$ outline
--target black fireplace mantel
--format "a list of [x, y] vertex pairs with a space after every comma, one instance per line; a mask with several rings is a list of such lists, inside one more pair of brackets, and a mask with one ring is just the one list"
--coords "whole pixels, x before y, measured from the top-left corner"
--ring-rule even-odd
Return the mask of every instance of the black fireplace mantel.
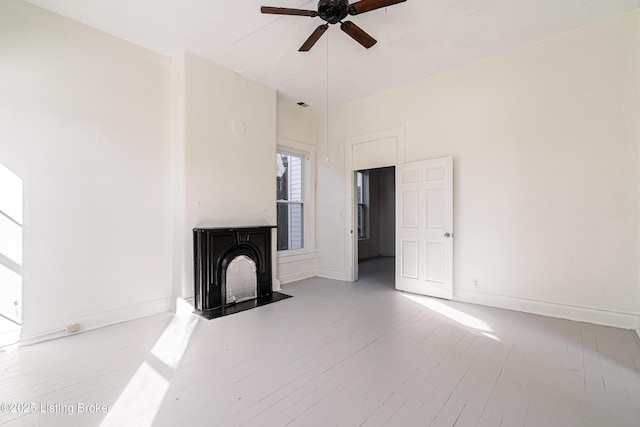
[[[272, 229], [277, 226], [265, 226], [219, 227], [193, 228], [194, 258], [195, 301], [195, 312], [208, 318], [218, 317], [230, 311], [240, 311], [251, 307], [273, 302], [272, 277]], [[257, 300], [252, 302], [243, 302], [236, 304], [226, 304], [226, 269], [230, 262], [237, 257], [243, 255], [255, 262], [257, 271]], [[234, 306], [241, 306], [234, 309], [229, 308]]]

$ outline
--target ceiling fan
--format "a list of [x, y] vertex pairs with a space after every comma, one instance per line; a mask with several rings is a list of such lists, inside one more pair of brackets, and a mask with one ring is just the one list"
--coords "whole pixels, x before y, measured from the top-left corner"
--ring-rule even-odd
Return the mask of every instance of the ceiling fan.
[[407, 0], [361, 0], [351, 4], [350, 5], [348, 0], [320, 0], [318, 3], [318, 11], [312, 10], [289, 8], [262, 6], [260, 11], [265, 14], [272, 14], [298, 16], [319, 17], [328, 23], [318, 26], [316, 29], [300, 48], [299, 51], [304, 52], [309, 51], [321, 37], [331, 24], [341, 23], [341, 30], [342, 30], [363, 46], [368, 49], [378, 42], [367, 33], [351, 21], [342, 21], [349, 15], [356, 15], [403, 2]]

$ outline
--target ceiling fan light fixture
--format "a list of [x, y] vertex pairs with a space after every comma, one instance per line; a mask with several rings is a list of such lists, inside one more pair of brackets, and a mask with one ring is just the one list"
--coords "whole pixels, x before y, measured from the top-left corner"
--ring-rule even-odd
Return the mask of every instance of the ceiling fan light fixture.
[[330, 23], [332, 25], [339, 23], [341, 24], [341, 29], [364, 47], [368, 49], [376, 44], [376, 40], [358, 26], [349, 21], [342, 21], [349, 15], [356, 15], [407, 1], [405, 0], [361, 0], [354, 3], [350, 4], [348, 0], [319, 0], [318, 4], [317, 11], [301, 9], [264, 6], [261, 7], [261, 12], [265, 14], [272, 14], [298, 16], [319, 17], [327, 23], [319, 26], [318, 26], [298, 51], [305, 52], [310, 50], [320, 38], [328, 28]]

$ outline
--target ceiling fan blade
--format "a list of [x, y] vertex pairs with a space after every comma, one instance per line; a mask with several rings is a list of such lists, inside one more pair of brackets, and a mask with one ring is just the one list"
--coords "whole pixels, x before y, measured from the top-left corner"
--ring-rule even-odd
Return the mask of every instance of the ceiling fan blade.
[[367, 33], [351, 21], [346, 21], [341, 24], [341, 29], [359, 43], [363, 46], [368, 49], [377, 43], [377, 41]]
[[317, 27], [314, 31], [310, 36], [299, 49], [300, 52], [306, 52], [310, 50], [321, 37], [328, 28], [329, 27], [328, 23]]
[[347, 12], [351, 15], [355, 15], [370, 11], [404, 2], [407, 0], [361, 0], [357, 2], [350, 5]]
[[264, 14], [292, 15], [293, 16], [305, 16], [314, 17], [318, 16], [318, 12], [313, 10], [298, 9], [292, 8], [284, 8], [278, 7], [262, 6], [260, 11]]

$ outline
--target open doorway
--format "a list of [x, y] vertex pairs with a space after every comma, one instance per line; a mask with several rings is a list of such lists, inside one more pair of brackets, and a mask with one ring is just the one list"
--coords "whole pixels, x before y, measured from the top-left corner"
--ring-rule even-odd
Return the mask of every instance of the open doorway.
[[395, 266], [395, 211], [396, 207], [395, 192], [395, 166], [356, 171], [356, 193], [354, 209], [356, 213], [357, 246], [358, 278], [374, 279], [386, 283], [389, 287], [394, 288]]

